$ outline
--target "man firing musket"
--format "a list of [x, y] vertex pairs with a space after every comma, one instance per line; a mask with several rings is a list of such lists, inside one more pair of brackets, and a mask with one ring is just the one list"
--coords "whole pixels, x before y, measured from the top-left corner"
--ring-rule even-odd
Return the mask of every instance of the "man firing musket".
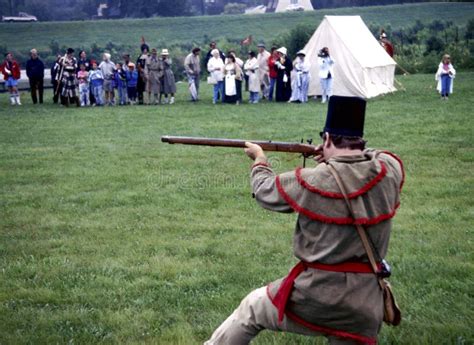
[[298, 216], [294, 237], [294, 254], [300, 260], [288, 275], [250, 293], [239, 306], [215, 331], [205, 344], [243, 345], [248, 343], [263, 329], [296, 333], [313, 336], [326, 336], [331, 344], [375, 344], [383, 321], [396, 326], [400, 321], [399, 310], [393, 309], [396, 305], [388, 292], [388, 282], [382, 278], [389, 276], [389, 267], [384, 261], [387, 252], [391, 228], [391, 220], [400, 204], [400, 193], [404, 180], [404, 172], [401, 160], [391, 152], [366, 149], [363, 134], [366, 101], [361, 98], [332, 96], [329, 102], [326, 124], [321, 134], [324, 143], [311, 149], [318, 164], [315, 168], [301, 168], [278, 175], [274, 173], [261, 146], [247, 141], [245, 152], [254, 162], [251, 168], [251, 185], [257, 202], [266, 209], [277, 212], [297, 212]]

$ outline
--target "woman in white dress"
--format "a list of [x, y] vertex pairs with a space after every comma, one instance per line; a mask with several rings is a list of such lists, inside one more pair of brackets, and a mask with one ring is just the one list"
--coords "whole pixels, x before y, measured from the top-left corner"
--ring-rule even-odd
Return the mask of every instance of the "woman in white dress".
[[249, 79], [249, 88], [250, 96], [249, 103], [257, 104], [259, 100], [260, 83], [259, 74], [259, 64], [254, 51], [249, 51], [248, 59], [245, 63], [244, 68], [245, 72]]

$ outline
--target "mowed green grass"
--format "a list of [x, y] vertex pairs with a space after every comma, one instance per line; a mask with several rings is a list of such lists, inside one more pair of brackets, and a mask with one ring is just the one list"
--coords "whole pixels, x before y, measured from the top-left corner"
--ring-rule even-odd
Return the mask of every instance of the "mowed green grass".
[[315, 30], [325, 15], [361, 15], [366, 24], [372, 24], [384, 27], [390, 25], [395, 28], [411, 26], [418, 20], [427, 23], [436, 19], [444, 21], [452, 21], [457, 25], [465, 25], [467, 21], [474, 18], [474, 3], [422, 3], [412, 4], [317, 10], [317, 11], [293, 13], [278, 13], [259, 15], [229, 15], [213, 16], [114, 20], [98, 21], [19, 23], [0, 23], [0, 42], [9, 49], [29, 51], [33, 47], [43, 51], [49, 49], [49, 45], [52, 40], [58, 41], [60, 45], [89, 48], [94, 42], [103, 47], [109, 42], [127, 45], [138, 48], [140, 36], [144, 35], [150, 45], [160, 47], [169, 47], [174, 44], [201, 44], [210, 40], [226, 39], [239, 41], [251, 34], [257, 42], [262, 40], [269, 44], [281, 35], [299, 24], [314, 25]]
[[[296, 261], [292, 254], [292, 237], [296, 215], [276, 214], [259, 208], [251, 197], [249, 182], [250, 161], [240, 149], [210, 148], [162, 144], [159, 137], [164, 134], [298, 141], [302, 138], [316, 138], [324, 123], [326, 106], [315, 102], [308, 104], [211, 105], [209, 86], [203, 84], [203, 100], [197, 104], [188, 103], [185, 87], [180, 84], [176, 105], [75, 109], [65, 109], [48, 103], [42, 106], [33, 106], [27, 94], [23, 95], [23, 107], [9, 107], [6, 93], [0, 96], [0, 344], [81, 344], [104, 343], [157, 344], [198, 344], [203, 342], [251, 290], [286, 274]], [[391, 279], [405, 319], [399, 328], [383, 327], [380, 337], [380, 344], [470, 344], [474, 342], [473, 323], [473, 164], [474, 158], [472, 106], [474, 73], [458, 73], [451, 99], [443, 102], [435, 93], [433, 75], [418, 75], [399, 78], [407, 90], [372, 100], [368, 102], [365, 133], [371, 147], [387, 149], [399, 154], [405, 162], [406, 178], [401, 207], [395, 219], [388, 259], [395, 273]], [[264, 331], [254, 344], [324, 344], [326, 340]], [[302, 164], [298, 155], [270, 153], [276, 172], [283, 172]]]

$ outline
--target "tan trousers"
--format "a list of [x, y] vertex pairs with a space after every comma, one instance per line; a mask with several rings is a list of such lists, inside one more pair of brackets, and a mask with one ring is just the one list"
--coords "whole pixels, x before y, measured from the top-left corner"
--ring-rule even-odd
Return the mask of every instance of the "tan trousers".
[[[322, 336], [322, 334], [313, 331], [289, 319], [285, 316], [282, 323], [278, 325], [278, 315], [277, 310], [268, 297], [265, 286], [253, 291], [243, 299], [239, 306], [214, 332], [209, 340], [204, 343], [204, 345], [247, 345], [261, 331], [265, 329], [276, 331], [281, 331], [311, 336]], [[356, 342], [334, 337], [328, 337], [330, 345], [350, 345], [357, 344]]]

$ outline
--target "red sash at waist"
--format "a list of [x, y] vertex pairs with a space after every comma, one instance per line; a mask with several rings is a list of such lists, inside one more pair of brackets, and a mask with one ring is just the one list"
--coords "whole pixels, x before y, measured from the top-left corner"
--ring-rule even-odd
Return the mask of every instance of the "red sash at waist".
[[[374, 274], [374, 273], [369, 263], [357, 262], [346, 262], [338, 264], [309, 263], [301, 261], [295, 265], [287, 276], [283, 281], [273, 299], [273, 304], [278, 308], [278, 321], [280, 324], [283, 320], [284, 313], [296, 279], [300, 274], [308, 268], [312, 268], [322, 270], [335, 272], [356, 273], [369, 273]], [[378, 267], [380, 271], [380, 263]]]

